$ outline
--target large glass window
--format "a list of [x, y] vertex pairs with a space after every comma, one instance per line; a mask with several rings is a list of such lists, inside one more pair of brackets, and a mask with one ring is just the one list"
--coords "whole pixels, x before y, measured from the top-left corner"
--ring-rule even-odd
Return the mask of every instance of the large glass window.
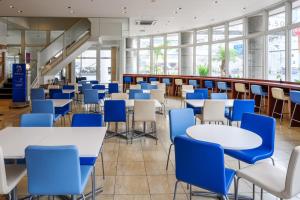
[[202, 76], [207, 76], [209, 73], [208, 65], [209, 59], [208, 54], [209, 49], [208, 45], [204, 45], [200, 46], [197, 46], [196, 49], [196, 74]]
[[[75, 59], [75, 71], [76, 77], [86, 77], [88, 81], [89, 80], [96, 80], [96, 50], [88, 50], [84, 52], [79, 56]], [[88, 57], [86, 56], [90, 55], [92, 54], [95, 56], [93, 57]], [[95, 53], [92, 53], [93, 52]]]
[[154, 48], [153, 51], [153, 66], [154, 74], [164, 74], [164, 49], [162, 48]]
[[141, 74], [150, 74], [150, 50], [140, 50], [139, 53], [139, 65], [138, 65], [139, 67], [138, 72]]
[[269, 30], [275, 29], [278, 28], [285, 26], [285, 7], [281, 7], [279, 8], [278, 8], [274, 10], [269, 11]]
[[20, 45], [21, 43], [21, 31], [17, 30], [8, 30], [7, 33], [7, 44], [14, 45]]
[[222, 26], [214, 27], [213, 30], [213, 41], [222, 40], [226, 39], [225, 38], [225, 27], [223, 24]]
[[248, 41], [248, 78], [261, 79], [263, 79], [264, 71], [264, 67], [263, 69], [264, 63], [264, 59], [263, 61], [264, 55], [264, 36], [258, 36], [260, 37], [250, 38]]
[[274, 33], [269, 35], [268, 38], [268, 79], [271, 80], [285, 80], [285, 32], [277, 32], [279, 33]]
[[163, 47], [164, 45], [164, 37], [162, 36], [156, 36], [154, 37], [153, 38], [153, 47]]
[[178, 33], [174, 33], [172, 34], [168, 34], [167, 37], [167, 46], [178, 46], [179, 44], [179, 35]]
[[300, 28], [296, 28], [291, 31], [291, 68], [291, 81], [298, 82], [300, 82]]
[[103, 83], [110, 83], [111, 81], [111, 53], [112, 53], [110, 49], [106, 49], [108, 50], [101, 50], [100, 53], [100, 65], [101, 69], [100, 70], [100, 81]]
[[233, 41], [229, 43], [229, 77], [238, 78], [239, 78], [243, 77], [244, 55], [244, 44], [242, 40], [237, 40], [239, 41]]
[[224, 76], [225, 68], [225, 44], [223, 43], [216, 43], [218, 44], [213, 44], [212, 47], [211, 54], [212, 58], [211, 71], [211, 75], [214, 76], [220, 76], [223, 74]]
[[208, 42], [208, 29], [203, 29], [205, 30], [198, 30], [196, 33], [196, 37], [197, 43], [203, 43]]
[[296, 23], [300, 22], [300, 0], [298, 0], [292, 3], [292, 23]]
[[178, 48], [173, 48], [171, 49], [167, 49], [167, 57], [166, 74], [169, 75], [175, 75], [179, 74], [179, 66], [178, 64], [179, 52]]
[[126, 73], [135, 73], [139, 72], [137, 70], [137, 50], [129, 50], [131, 51], [126, 51]]
[[150, 38], [141, 38], [140, 41], [140, 48], [149, 48], [150, 46]]
[[230, 22], [229, 25], [229, 38], [243, 37], [241, 36], [243, 36], [244, 27], [243, 29], [243, 20], [236, 20], [238, 21]]

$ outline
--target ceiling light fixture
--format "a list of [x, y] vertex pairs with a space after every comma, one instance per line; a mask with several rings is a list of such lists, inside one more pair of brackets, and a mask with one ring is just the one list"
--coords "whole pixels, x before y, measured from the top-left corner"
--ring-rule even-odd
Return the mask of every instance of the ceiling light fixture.
[[24, 12], [21, 10], [16, 11], [20, 14]]
[[245, 10], [248, 8], [244, 7], [242, 9], [243, 11], [247, 11]]
[[215, 4], [218, 4], [220, 2], [217, 0], [213, 0], [214, 5]]
[[198, 19], [197, 16], [194, 16], [194, 20], [197, 20]]
[[182, 7], [178, 7], [177, 10], [182, 10]]
[[11, 9], [15, 7], [12, 5], [9, 6]]
[[65, 8], [70, 9], [71, 9], [71, 6], [68, 6]]
[[123, 6], [122, 9], [125, 10], [128, 8], [125, 6]]

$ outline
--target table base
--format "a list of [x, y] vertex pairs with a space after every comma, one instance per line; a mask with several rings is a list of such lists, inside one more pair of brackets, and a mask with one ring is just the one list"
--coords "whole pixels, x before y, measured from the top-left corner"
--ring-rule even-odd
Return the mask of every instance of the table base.
[[[191, 192], [192, 196], [196, 196], [207, 197], [216, 198], [221, 200], [224, 199], [220, 196], [214, 193], [208, 192], [192, 192], [192, 194]], [[240, 195], [239, 194], [237, 199], [240, 200], [253, 200], [253, 198], [246, 196]], [[226, 196], [228, 196], [228, 199], [235, 200], [235, 194], [230, 193]]]
[[153, 135], [157, 132], [155, 131], [150, 132], [146, 132], [134, 130], [133, 129], [131, 138], [131, 142], [132, 144], [132, 140], [135, 139], [142, 137], [146, 137], [156, 140], [156, 145], [158, 140], [158, 139], [156, 135]]

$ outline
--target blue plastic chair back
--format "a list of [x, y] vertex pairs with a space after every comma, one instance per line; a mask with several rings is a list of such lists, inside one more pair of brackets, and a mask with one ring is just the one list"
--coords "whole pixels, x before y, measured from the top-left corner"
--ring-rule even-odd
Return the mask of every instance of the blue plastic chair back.
[[157, 85], [150, 85], [152, 84], [148, 85], [148, 89], [150, 90], [154, 90], [159, 88], [158, 87]]
[[109, 83], [108, 88], [109, 95], [110, 94], [115, 93], [119, 93], [119, 87], [118, 83]]
[[228, 90], [228, 87], [226, 82], [217, 82], [217, 86], [219, 90]]
[[123, 79], [124, 83], [129, 84], [132, 82], [132, 77], [126, 76], [124, 76]]
[[63, 89], [49, 89], [49, 95], [50, 99], [53, 99], [53, 94], [57, 93], [61, 93], [59, 94], [63, 93], [62, 90]]
[[213, 81], [207, 80], [205, 80], [204, 83], [204, 87], [209, 89], [213, 89], [214, 88]]
[[269, 150], [273, 153], [274, 151], [275, 136], [276, 126], [276, 121], [274, 118], [262, 115], [260, 115], [252, 113], [244, 113], [242, 117], [241, 126], [241, 128], [251, 131], [257, 134], [261, 137], [263, 142], [261, 147], [264, 147]]
[[53, 125], [53, 114], [41, 113], [28, 113], [30, 114], [25, 114], [21, 115], [20, 123], [20, 127], [52, 127]]
[[218, 194], [221, 195], [227, 195], [228, 189], [228, 185], [226, 179], [225, 173], [224, 158], [224, 150], [220, 145], [196, 140], [185, 136], [177, 136], [174, 141], [175, 145], [176, 178], [179, 180]]
[[189, 108], [184, 108], [186, 109], [173, 109], [169, 111], [169, 119], [170, 135], [170, 139], [174, 144], [174, 138], [177, 136], [182, 135], [186, 135], [186, 129], [190, 127], [195, 125], [196, 121], [195, 120], [194, 113], [193, 109]]
[[142, 93], [144, 92], [140, 89], [130, 89], [129, 92], [129, 99], [134, 99], [136, 93]]
[[105, 85], [97, 84], [95, 85], [93, 85], [92, 88], [93, 89], [101, 90], [105, 90]]
[[32, 113], [44, 113], [55, 114], [54, 104], [53, 104], [52, 100], [33, 100], [32, 103]]
[[205, 99], [202, 93], [198, 93], [194, 92], [195, 93], [186, 93], [186, 99], [190, 99], [188, 100], [195, 99]]
[[126, 122], [126, 104], [124, 100], [106, 100], [104, 103], [104, 121], [107, 122]]
[[189, 85], [193, 85], [194, 87], [198, 87], [198, 85], [197, 80], [189, 80], [188, 83]]
[[84, 95], [84, 104], [97, 104], [99, 103], [98, 90], [96, 89], [87, 89], [83, 91]]
[[99, 81], [95, 80], [90, 81], [91, 84], [99, 84]]
[[253, 100], [234, 100], [234, 102], [232, 110], [231, 121], [241, 121], [244, 113], [254, 113], [255, 101]]
[[134, 99], [138, 100], [136, 99], [143, 100], [143, 99], [146, 100], [151, 99], [151, 94], [149, 93], [135, 93], [134, 95]]
[[292, 102], [296, 104], [300, 104], [300, 91], [297, 91], [294, 90], [290, 91], [290, 98]]
[[261, 86], [259, 85], [251, 85], [251, 92], [255, 95], [263, 95], [263, 91]]
[[72, 127], [102, 127], [102, 115], [100, 114], [74, 114], [72, 118]]
[[141, 84], [141, 89], [144, 90], [150, 89], [149, 88], [150, 84], [148, 83], [141, 83], [140, 86]]
[[211, 99], [228, 99], [228, 97], [227, 93], [211, 93], [210, 95]]
[[69, 93], [54, 93], [52, 97], [52, 99], [71, 99], [71, 94]]
[[165, 83], [166, 85], [170, 85], [171, 83], [170, 79], [168, 78], [163, 78], [162, 81], [162, 83]]
[[194, 93], [198, 93], [202, 94], [203, 98], [204, 99], [208, 99], [208, 88], [202, 88], [194, 90]]
[[45, 98], [45, 93], [43, 88], [34, 88], [32, 89], [31, 90], [31, 100], [44, 100]]
[[78, 149], [74, 146], [28, 146], [25, 150], [25, 154], [27, 170], [28, 182], [28, 190], [29, 194], [34, 195], [53, 195], [76, 194], [81, 194], [83, 189], [81, 185], [81, 173]]
[[83, 93], [85, 90], [92, 89], [92, 84], [82, 84], [82, 89], [81, 89]]
[[63, 89], [75, 90], [75, 86], [73, 85], [63, 85]]
[[152, 81], [158, 81], [158, 78], [154, 77], [151, 77], [148, 79], [149, 81], [150, 84]]

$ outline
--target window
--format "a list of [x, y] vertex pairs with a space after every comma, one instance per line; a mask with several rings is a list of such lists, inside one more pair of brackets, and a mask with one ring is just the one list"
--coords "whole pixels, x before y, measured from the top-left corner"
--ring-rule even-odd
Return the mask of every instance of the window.
[[61, 36], [61, 33], [62, 35], [64, 31], [51, 31], [50, 34], [50, 42], [54, 41], [54, 40], [60, 36]]
[[96, 50], [87, 50], [83, 52], [82, 55], [83, 58], [96, 58]]
[[157, 37], [153, 37], [153, 47], [163, 47], [164, 45], [164, 37], [162, 36], [155, 36]]
[[208, 53], [209, 50], [208, 45], [203, 45], [201, 46], [197, 46], [196, 49], [196, 75], [205, 76], [207, 76], [209, 72], [208, 69], [208, 64], [209, 60]]
[[150, 38], [141, 38], [140, 41], [140, 48], [149, 48], [150, 46]]
[[292, 5], [292, 23], [296, 23], [300, 22], [300, 0], [293, 2]]
[[285, 7], [281, 7], [279, 8], [278, 8], [274, 10], [269, 11], [269, 30], [275, 29], [278, 28], [285, 26]]
[[21, 31], [17, 30], [8, 30], [7, 33], [7, 44], [13, 45], [17, 45], [21, 44]]
[[261, 79], [265, 78], [264, 77], [263, 75], [264, 73], [264, 67], [263, 69], [264, 63], [263, 56], [264, 58], [264, 36], [258, 36], [260, 37], [250, 38], [248, 41], [248, 78]]
[[[79, 56], [75, 59], [75, 71], [76, 77], [86, 77], [88, 81], [89, 80], [96, 80], [96, 55], [96, 50], [88, 50], [84, 52]], [[95, 55], [93, 56], [95, 57], [88, 57], [86, 56], [91, 54]], [[91, 53], [94, 52], [95, 52], [95, 53]]]
[[268, 37], [268, 79], [271, 80], [285, 80], [285, 32], [277, 32], [279, 33], [270, 34]]
[[109, 49], [105, 50], [101, 50], [100, 53], [100, 68], [101, 66], [100, 73], [101, 71], [100, 76], [101, 74], [100, 81], [103, 83], [110, 83], [111, 81], [111, 50]]
[[211, 69], [212, 67], [211, 74], [213, 76], [221, 76], [223, 72], [224, 74], [225, 68], [225, 44], [223, 43], [212, 44], [212, 54], [211, 52], [212, 60], [212, 64]]
[[179, 74], [179, 68], [178, 64], [179, 52], [178, 48], [174, 48], [172, 49], [167, 49], [167, 56], [166, 73], [168, 75], [175, 75]]
[[205, 30], [200, 30], [196, 32], [196, 37], [197, 43], [203, 43], [208, 42], [208, 29], [203, 29]]
[[238, 40], [240, 41], [234, 41], [229, 43], [229, 77], [238, 78], [242, 78], [243, 76], [244, 57], [244, 44], [242, 40]]
[[167, 37], [167, 46], [178, 46], [179, 44], [179, 34], [177, 33], [173, 33], [175, 34], [168, 34]]
[[296, 82], [300, 82], [300, 28], [296, 28], [292, 30], [291, 31], [291, 81]]
[[137, 50], [132, 50], [130, 51], [126, 51], [126, 73], [137, 73]]
[[25, 40], [26, 44], [37, 45], [46, 45], [47, 41], [46, 40], [47, 35], [46, 31], [25, 31]]
[[226, 39], [225, 38], [225, 28], [223, 24], [222, 26], [214, 27], [213, 30], [213, 41], [222, 40]]
[[139, 53], [139, 67], [138, 72], [141, 74], [150, 74], [150, 50], [140, 50]]
[[154, 74], [164, 74], [164, 49], [162, 48], [154, 48], [153, 51], [153, 60]]
[[243, 20], [237, 20], [239, 21], [230, 22], [229, 25], [229, 38], [231, 38], [242, 37], [243, 35], [243, 29], [244, 31], [243, 24]]

